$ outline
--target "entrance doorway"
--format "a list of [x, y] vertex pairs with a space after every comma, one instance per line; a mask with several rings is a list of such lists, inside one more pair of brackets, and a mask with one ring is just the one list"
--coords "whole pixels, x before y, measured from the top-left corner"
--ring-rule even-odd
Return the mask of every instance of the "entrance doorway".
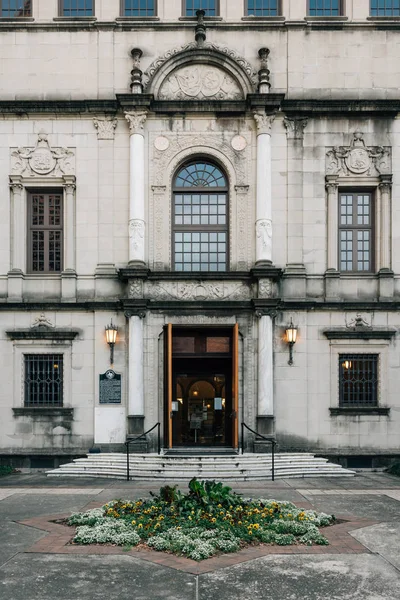
[[214, 329], [204, 328], [192, 329], [167, 325], [166, 332], [165, 415], [165, 437], [168, 447], [237, 447], [237, 369], [237, 327], [226, 329]]

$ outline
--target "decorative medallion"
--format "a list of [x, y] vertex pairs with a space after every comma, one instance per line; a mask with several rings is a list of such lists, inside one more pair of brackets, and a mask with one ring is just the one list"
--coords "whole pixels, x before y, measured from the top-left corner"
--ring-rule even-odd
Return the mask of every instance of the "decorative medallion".
[[164, 136], [158, 136], [154, 141], [154, 145], [156, 149], [160, 151], [164, 151], [168, 149], [170, 143], [168, 139]]
[[328, 150], [326, 154], [326, 173], [329, 175], [338, 175], [342, 176], [359, 175], [377, 176], [383, 174], [387, 174], [391, 173], [391, 148], [379, 146], [366, 146], [363, 135], [360, 131], [356, 131], [353, 135], [353, 139], [349, 147], [344, 146], [334, 147]]
[[203, 64], [194, 64], [175, 70], [163, 83], [159, 92], [158, 96], [160, 100], [177, 99], [214, 99], [223, 100], [230, 99], [234, 100], [243, 98], [243, 93], [239, 85], [230, 74], [216, 67]]
[[52, 148], [49, 143], [47, 134], [42, 130], [38, 135], [38, 139], [35, 148], [11, 148], [11, 170], [13, 175], [34, 176], [43, 176], [50, 175], [54, 177], [66, 175], [73, 175], [75, 172], [74, 153], [71, 149], [65, 148]]
[[232, 148], [236, 151], [242, 151], [247, 147], [247, 143], [246, 139], [242, 136], [241, 135], [237, 135], [232, 138], [231, 143]]

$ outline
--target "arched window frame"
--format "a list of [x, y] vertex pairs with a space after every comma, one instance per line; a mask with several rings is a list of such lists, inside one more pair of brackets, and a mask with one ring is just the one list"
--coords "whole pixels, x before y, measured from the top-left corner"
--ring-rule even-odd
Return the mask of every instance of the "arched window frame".
[[[230, 232], [229, 181], [225, 170], [213, 157], [212, 159], [206, 156], [196, 156], [180, 164], [176, 170], [172, 179], [172, 228], [171, 232], [172, 256], [172, 269], [181, 273], [206, 272], [219, 273], [229, 271], [230, 258], [229, 254], [230, 236]], [[223, 263], [216, 262], [217, 269], [211, 269], [210, 266], [215, 262], [210, 262], [211, 255], [216, 253], [209, 250], [208, 269], [202, 268], [201, 260], [197, 261], [192, 260], [190, 264], [193, 265], [199, 264], [200, 268], [184, 269], [184, 262], [182, 259], [182, 268], [176, 268], [181, 261], [177, 263], [176, 256], [181, 253], [176, 251], [176, 243], [206, 243], [202, 241], [198, 242], [180, 242], [176, 240], [176, 233], [221, 233], [225, 234], [225, 260], [223, 269], [218, 267]], [[190, 223], [176, 223], [176, 201], [177, 197], [186, 194], [195, 195], [225, 195], [225, 224], [209, 224], [202, 223], [196, 224]], [[220, 187], [204, 186], [177, 186], [177, 179], [182, 172], [189, 167], [201, 163], [209, 165], [219, 170], [225, 181], [225, 185]], [[216, 242], [209, 239], [209, 244], [214, 243], [221, 244], [220, 239]], [[197, 252], [190, 251], [191, 254], [197, 254]], [[208, 203], [209, 207], [216, 204]], [[207, 216], [212, 216], [210, 211]], [[195, 216], [194, 212], [190, 216]], [[219, 206], [218, 200], [216, 206]]]

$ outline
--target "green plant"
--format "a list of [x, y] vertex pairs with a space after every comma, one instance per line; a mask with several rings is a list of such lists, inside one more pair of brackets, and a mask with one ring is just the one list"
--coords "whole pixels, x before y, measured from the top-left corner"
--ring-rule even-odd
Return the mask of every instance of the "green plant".
[[11, 474], [15, 472], [15, 470], [13, 467], [5, 465], [0, 465], [0, 476], [6, 476]]
[[400, 461], [396, 461], [389, 467], [388, 467], [387, 471], [388, 473], [393, 475], [400, 476]]

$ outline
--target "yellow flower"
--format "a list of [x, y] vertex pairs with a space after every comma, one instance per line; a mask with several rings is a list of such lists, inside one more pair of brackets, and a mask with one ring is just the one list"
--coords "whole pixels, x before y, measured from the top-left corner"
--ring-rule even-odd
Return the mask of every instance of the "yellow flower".
[[211, 519], [211, 522], [214, 523], [216, 522], [216, 518], [215, 517]]
[[238, 521], [238, 525], [241, 525], [242, 523], [242, 521]]
[[140, 522], [138, 526], [139, 529], [143, 528], [143, 526]]
[[137, 521], [133, 520], [131, 521], [132, 525], [135, 525], [137, 523], [135, 522]]
[[220, 504], [217, 505], [218, 508], [222, 508], [222, 505]]

